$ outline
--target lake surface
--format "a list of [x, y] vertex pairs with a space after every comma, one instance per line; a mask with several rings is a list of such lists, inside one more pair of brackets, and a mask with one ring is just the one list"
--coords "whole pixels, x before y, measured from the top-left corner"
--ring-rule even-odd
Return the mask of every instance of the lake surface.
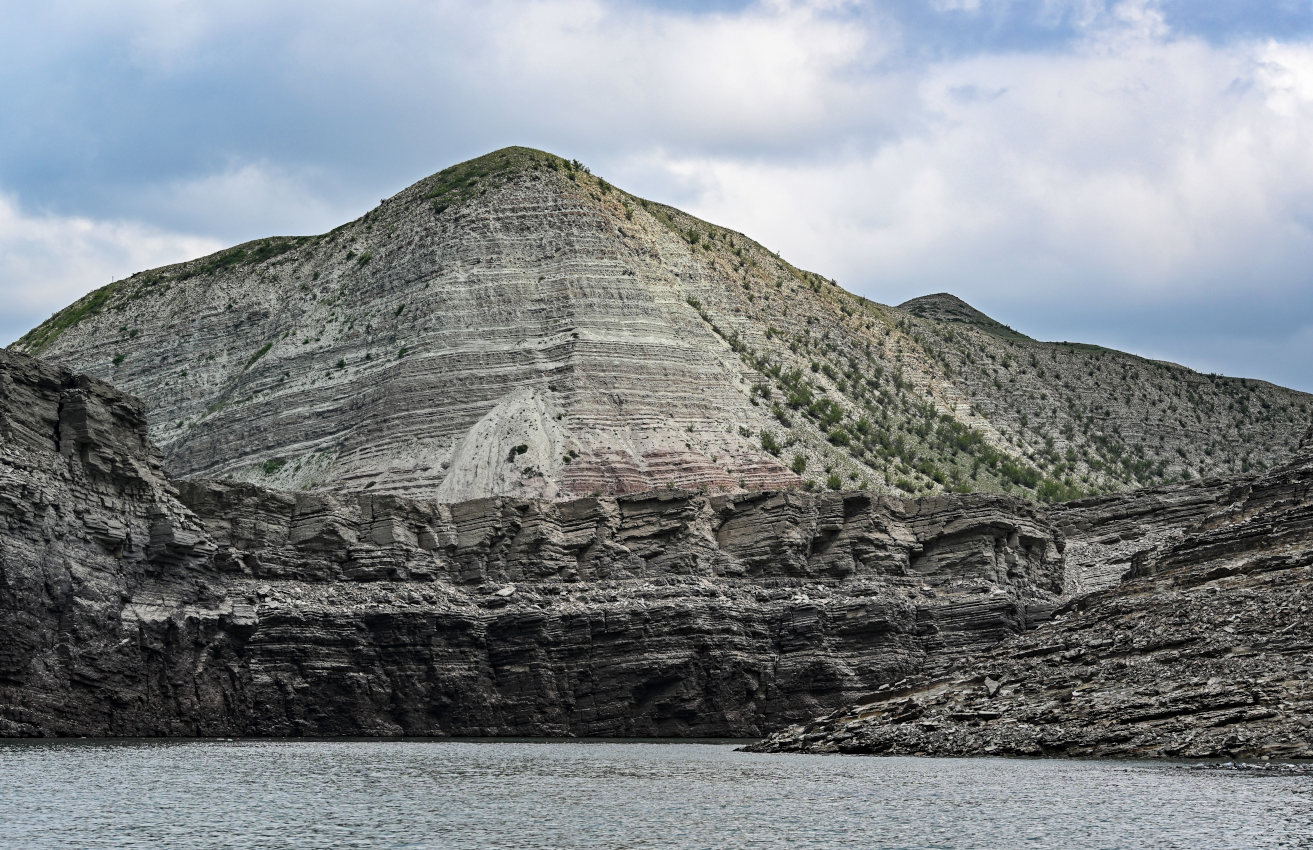
[[0, 742], [0, 848], [204, 848], [237, 847], [338, 848], [854, 848], [1245, 848], [1313, 846], [1313, 776], [1192, 769], [1185, 765], [1047, 760], [889, 758], [742, 754], [730, 744], [689, 743], [209, 740], [205, 741]]

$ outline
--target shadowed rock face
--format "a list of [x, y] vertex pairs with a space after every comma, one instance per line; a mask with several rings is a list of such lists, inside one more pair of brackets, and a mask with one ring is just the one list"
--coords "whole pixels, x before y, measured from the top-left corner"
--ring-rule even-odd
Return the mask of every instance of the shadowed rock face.
[[0, 352], [0, 733], [8, 735], [294, 734], [745, 735], [828, 710], [924, 665], [935, 654], [977, 651], [1049, 614], [1062, 582], [1061, 542], [1035, 508], [1009, 498], [952, 496], [906, 501], [858, 493], [660, 494], [554, 502], [502, 498], [441, 505], [392, 496], [292, 494], [229, 481], [169, 482], [146, 435], [142, 405], [110, 386], [21, 356]]
[[[1260, 477], [1078, 502], [1045, 511], [1004, 497], [952, 496], [907, 501], [863, 493], [650, 494], [560, 502], [501, 498], [442, 504], [393, 496], [287, 493], [238, 482], [168, 481], [146, 432], [141, 403], [96, 380], [0, 351], [0, 735], [412, 734], [417, 735], [745, 735], [829, 712], [829, 717], [779, 733], [759, 748], [824, 752], [1308, 757], [1312, 644], [1307, 627], [1313, 583], [1313, 453]], [[1062, 587], [1103, 588], [1061, 604]], [[1108, 564], [1129, 566], [1123, 583]]]
[[883, 688], [850, 708], [803, 726], [787, 729], [751, 748], [759, 751], [1035, 755], [1313, 758], [1313, 528], [1313, 448], [1306, 439], [1300, 456], [1263, 476], [1232, 483], [1202, 520], [1164, 545], [1135, 553], [1125, 584], [1068, 602], [1051, 621], [971, 659], [939, 659], [923, 674]]

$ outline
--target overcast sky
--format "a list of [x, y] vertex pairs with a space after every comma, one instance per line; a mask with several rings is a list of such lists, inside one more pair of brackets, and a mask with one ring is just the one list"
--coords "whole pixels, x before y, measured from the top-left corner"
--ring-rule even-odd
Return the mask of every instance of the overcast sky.
[[885, 0], [881, 2], [597, 2], [593, 0], [422, 2], [103, 0], [34, 3], [0, 0], [0, 344], [7, 344], [66, 303], [115, 278], [261, 236], [326, 232], [429, 173], [501, 146], [521, 143], [582, 160], [618, 186], [745, 232], [790, 260], [882, 303], [949, 290], [1032, 337], [1095, 342], [1224, 374], [1254, 376], [1313, 392], [1313, 0]]

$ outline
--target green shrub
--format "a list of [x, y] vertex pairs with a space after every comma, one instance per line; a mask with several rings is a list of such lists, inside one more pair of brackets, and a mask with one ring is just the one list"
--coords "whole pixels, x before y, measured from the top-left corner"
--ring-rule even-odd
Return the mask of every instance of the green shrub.
[[273, 344], [272, 342], [268, 342], [255, 352], [248, 360], [242, 370], [244, 371], [249, 368], [268, 353], [271, 349]]
[[851, 441], [850, 435], [842, 428], [835, 428], [827, 436], [827, 440], [832, 444], [839, 447], [845, 447], [850, 445]]

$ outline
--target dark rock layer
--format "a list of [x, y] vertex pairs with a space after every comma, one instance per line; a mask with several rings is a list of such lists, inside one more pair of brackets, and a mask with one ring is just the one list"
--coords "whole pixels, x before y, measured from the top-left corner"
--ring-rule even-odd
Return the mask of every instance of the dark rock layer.
[[970, 659], [942, 659], [921, 675], [884, 687], [849, 708], [803, 726], [789, 728], [750, 748], [759, 751], [875, 753], [1117, 756], [1311, 758], [1313, 754], [1313, 449], [1306, 438], [1299, 458], [1256, 479], [1235, 483], [1206, 518], [1170, 544], [1135, 554], [1126, 584], [1068, 602], [1050, 622]]
[[925, 665], [932, 656], [977, 651], [1051, 613], [1062, 584], [1061, 539], [1034, 507], [1008, 498], [947, 496], [908, 502], [861, 493], [764, 493], [718, 496], [680, 492], [553, 503], [499, 498], [441, 506], [392, 496], [292, 494], [232, 482], [169, 482], [148, 438], [142, 404], [105, 383], [0, 351], [0, 735], [408, 734], [413, 735], [745, 735], [824, 712]]

